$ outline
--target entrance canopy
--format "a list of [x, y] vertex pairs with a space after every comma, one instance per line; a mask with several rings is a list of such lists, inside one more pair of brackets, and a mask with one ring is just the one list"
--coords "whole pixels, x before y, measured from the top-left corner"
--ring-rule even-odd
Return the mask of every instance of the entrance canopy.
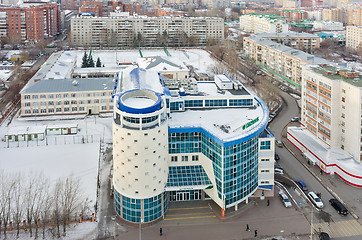
[[166, 187], [166, 191], [192, 190], [210, 188], [212, 188], [212, 184], [205, 171], [201, 165], [193, 165], [189, 166], [169, 166], [169, 173], [167, 182]]

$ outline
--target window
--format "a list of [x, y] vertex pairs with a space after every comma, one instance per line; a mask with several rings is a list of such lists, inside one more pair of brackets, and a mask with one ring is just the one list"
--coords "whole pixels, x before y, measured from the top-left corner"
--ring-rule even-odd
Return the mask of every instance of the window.
[[32, 99], [38, 99], [38, 95], [32, 95]]
[[61, 94], [56, 94], [56, 98], [61, 98]]
[[61, 112], [61, 108], [56, 108], [56, 112]]
[[30, 107], [30, 102], [26, 102], [25, 105], [25, 107]]
[[24, 99], [30, 99], [30, 95], [26, 95], [25, 94]]
[[69, 96], [69, 94], [68, 93], [64, 93], [63, 96], [63, 98], [68, 98]]
[[270, 148], [270, 141], [261, 141], [260, 144], [260, 150], [269, 150]]
[[192, 157], [192, 161], [198, 161], [199, 160], [199, 156], [197, 155], [193, 155]]
[[38, 107], [38, 103], [36, 102], [35, 101], [32, 105], [34, 106], [32, 107]]
[[76, 105], [77, 103], [77, 101], [76, 100], [72, 100], [71, 103], [72, 105]]
[[178, 161], [178, 157], [176, 156], [171, 156], [171, 162], [177, 162]]
[[42, 94], [43, 95], [40, 95], [41, 100], [42, 99], [46, 98], [46, 95]]
[[76, 96], [75, 92], [74, 94], [73, 92], [71, 95], [72, 98], [75, 98]]
[[54, 101], [50, 101], [49, 100], [48, 105], [54, 105]]
[[182, 161], [187, 162], [188, 160], [188, 156], [182, 156]]
[[261, 159], [261, 162], [269, 162], [269, 159]]
[[37, 109], [33, 109], [33, 113], [39, 113], [39, 110]]
[[64, 101], [64, 105], [69, 105], [69, 101]]
[[102, 110], [107, 110], [107, 106], [102, 106]]
[[95, 103], [99, 103], [99, 99], [95, 99], [94, 102]]
[[49, 98], [53, 99], [54, 97], [54, 95], [53, 94], [49, 94], [48, 97]]
[[25, 114], [30, 114], [32, 112], [29, 110], [25, 110]]
[[52, 108], [50, 109], [48, 109], [48, 113], [54, 113], [54, 109]]
[[72, 112], [76, 112], [77, 111], [77, 107], [72, 107]]
[[342, 97], [342, 102], [345, 102], [345, 97]]
[[41, 109], [41, 113], [46, 113], [46, 109]]
[[65, 109], [64, 107], [64, 112], [69, 112], [69, 108], [67, 106]]
[[84, 107], [79, 107], [79, 111], [84, 111]]

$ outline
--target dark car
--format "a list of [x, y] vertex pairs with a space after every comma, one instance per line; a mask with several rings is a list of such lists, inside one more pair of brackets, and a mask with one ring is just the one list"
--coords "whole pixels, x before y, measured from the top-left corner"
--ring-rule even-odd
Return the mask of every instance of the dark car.
[[330, 238], [328, 234], [324, 232], [320, 232], [319, 237], [320, 240], [330, 240]]
[[304, 191], [308, 191], [307, 185], [302, 181], [300, 180], [295, 180], [296, 184]]
[[330, 199], [329, 202], [332, 206], [339, 214], [346, 215], [348, 214], [348, 211], [346, 207], [340, 202], [336, 199]]
[[276, 152], [274, 158], [275, 160], [279, 160], [280, 158], [278, 154]]

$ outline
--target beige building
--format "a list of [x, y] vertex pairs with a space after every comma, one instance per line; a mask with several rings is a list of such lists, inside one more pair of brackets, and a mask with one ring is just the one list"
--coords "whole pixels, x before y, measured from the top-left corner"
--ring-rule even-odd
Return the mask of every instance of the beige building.
[[47, 79], [39, 81], [21, 91], [21, 109], [20, 116], [31, 116], [62, 115], [65, 114], [97, 114], [101, 113], [112, 112], [113, 110], [112, 90], [114, 85], [113, 78], [107, 78], [101, 79], [93, 78], [85, 79], [82, 78], [78, 79]]
[[244, 42], [243, 46], [245, 55], [257, 63], [261, 64], [266, 68], [278, 74], [291, 83], [300, 87], [302, 76], [302, 65], [309, 64], [324, 64], [331, 63], [326, 60], [304, 52], [275, 42], [270, 40], [258, 37], [253, 36], [244, 38]]
[[240, 16], [240, 28], [245, 31], [252, 33], [285, 33], [289, 32], [289, 26], [284, 19], [283, 19], [279, 16], [274, 14], [270, 14], [250, 13], [252, 14], [248, 14]]
[[329, 9], [323, 9], [323, 20], [326, 21], [334, 21], [341, 22], [347, 25], [359, 26], [362, 25], [362, 7], [354, 4], [351, 4], [347, 7], [341, 8], [341, 7]]
[[307, 33], [288, 32], [290, 33], [263, 33], [255, 35], [255, 36], [271, 40], [278, 43], [306, 52], [311, 53], [315, 51], [315, 49], [320, 47], [320, 37], [316, 35]]
[[362, 49], [362, 26], [347, 26], [346, 29], [346, 47], [351, 49], [356, 50]]
[[361, 107], [362, 101], [362, 77], [360, 73], [344, 69], [340, 69], [330, 65], [322, 64], [324, 65], [311, 65], [303, 67], [302, 98], [302, 108], [301, 113], [302, 119], [302, 124], [314, 135], [329, 146], [341, 148], [351, 154], [358, 161], [362, 161], [362, 147], [361, 143], [362, 133], [361, 119], [362, 115]]
[[[152, 17], [140, 16], [118, 17], [101, 17], [79, 16], [76, 18], [71, 19], [71, 41], [74, 46], [91, 47], [121, 47], [137, 45], [134, 39], [139, 39], [143, 46], [159, 46], [163, 37], [165, 37], [168, 45], [182, 46], [187, 45], [205, 45], [209, 39], [214, 39], [220, 43], [224, 38], [224, 22], [222, 18], [186, 17]], [[166, 37], [163, 33], [167, 33]]]
[[347, 21], [346, 23], [347, 25], [360, 26], [362, 25], [362, 9], [360, 6], [359, 8], [355, 8], [347, 9], [346, 12], [346, 17], [345, 17]]
[[343, 18], [343, 12], [341, 8], [334, 8], [332, 9], [323, 9], [323, 20], [326, 21], [333, 21], [342, 22]]

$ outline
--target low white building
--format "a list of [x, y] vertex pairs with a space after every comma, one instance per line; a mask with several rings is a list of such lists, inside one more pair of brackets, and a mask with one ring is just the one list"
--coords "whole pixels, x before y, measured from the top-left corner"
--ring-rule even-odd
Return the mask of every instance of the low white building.
[[46, 131], [46, 126], [45, 125], [41, 126], [33, 126], [15, 127], [10, 127], [5, 135], [5, 141], [30, 141], [35, 140], [33, 141], [41, 140], [41, 141], [45, 139]]
[[268, 14], [250, 13], [252, 14], [248, 14], [240, 16], [240, 28], [245, 31], [252, 33], [285, 33], [289, 32], [289, 26], [284, 19], [283, 20], [280, 16], [273, 14]]
[[343, 27], [343, 23], [339, 22], [331, 21], [316, 21], [313, 23], [313, 27], [315, 30], [330, 31], [340, 31], [344, 29]]

